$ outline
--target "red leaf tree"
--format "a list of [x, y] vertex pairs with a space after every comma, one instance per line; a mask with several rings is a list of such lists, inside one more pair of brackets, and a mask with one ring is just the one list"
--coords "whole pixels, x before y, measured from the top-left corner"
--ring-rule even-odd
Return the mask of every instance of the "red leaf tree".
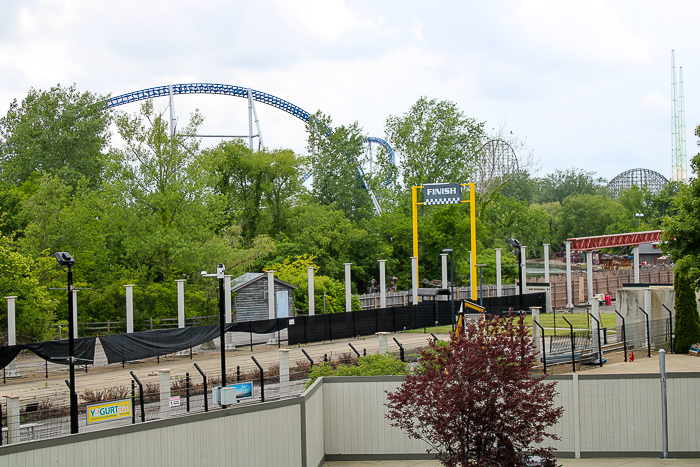
[[530, 373], [535, 363], [536, 354], [522, 316], [469, 321], [460, 335], [454, 336], [451, 342], [432, 343], [422, 351], [419, 365], [396, 391], [388, 394], [388, 417], [394, 426], [406, 431], [411, 438], [421, 439], [427, 442], [444, 466], [525, 466], [530, 455], [542, 456], [545, 465], [554, 465], [552, 450], [534, 447], [548, 438], [558, 440], [558, 436], [546, 432], [547, 428], [555, 424], [563, 412], [563, 407], [554, 407], [555, 383], [544, 382], [542, 377], [532, 377]]

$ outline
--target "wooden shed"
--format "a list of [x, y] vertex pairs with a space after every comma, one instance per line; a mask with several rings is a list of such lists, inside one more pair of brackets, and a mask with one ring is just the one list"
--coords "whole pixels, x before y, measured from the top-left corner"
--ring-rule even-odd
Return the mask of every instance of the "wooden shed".
[[[267, 273], [246, 273], [232, 280], [233, 307], [237, 322], [269, 319], [268, 283]], [[293, 294], [297, 287], [275, 277], [275, 285], [274, 283], [276, 317], [290, 317], [295, 316]]]

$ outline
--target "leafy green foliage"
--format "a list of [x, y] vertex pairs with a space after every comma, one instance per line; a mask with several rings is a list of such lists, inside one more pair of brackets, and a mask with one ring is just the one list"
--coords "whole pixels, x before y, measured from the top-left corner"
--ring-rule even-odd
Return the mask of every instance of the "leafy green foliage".
[[[267, 269], [276, 270], [275, 275], [280, 279], [298, 287], [294, 292], [294, 304], [297, 314], [307, 314], [309, 309], [308, 267], [318, 268], [314, 262], [315, 256], [304, 255], [296, 257], [293, 262], [288, 256], [283, 262], [270, 265]], [[345, 287], [341, 282], [324, 275], [314, 275], [314, 312], [321, 315], [324, 311], [324, 296], [325, 298], [325, 313], [336, 313], [345, 312]], [[361, 304], [358, 298], [353, 294], [352, 301], [352, 311], [361, 310]]]
[[403, 160], [399, 172], [404, 188], [440, 182], [465, 183], [469, 181], [475, 165], [477, 154], [481, 146], [484, 135], [483, 129], [484, 123], [468, 117], [452, 102], [446, 101], [428, 100], [424, 95], [401, 117], [391, 116], [387, 118], [385, 128], [387, 139], [394, 149], [401, 154]]
[[358, 357], [356, 365], [338, 365], [335, 367], [327, 362], [323, 362], [314, 366], [309, 376], [310, 380], [307, 384], [309, 387], [318, 377], [343, 376], [367, 376], [390, 375], [404, 375], [408, 374], [408, 364], [400, 361], [398, 358], [390, 354], [375, 354]]
[[86, 92], [80, 93], [74, 86], [64, 87], [58, 85], [46, 91], [31, 89], [21, 104], [14, 99], [6, 116], [0, 119], [0, 164], [3, 181], [18, 185], [27, 180], [35, 173], [44, 172], [55, 175], [73, 188], [81, 178], [86, 178], [91, 186], [97, 186], [101, 179], [103, 153], [110, 141], [109, 127], [112, 115], [105, 105], [105, 97]]
[[679, 261], [674, 272], [675, 310], [676, 325], [675, 329], [674, 351], [677, 353], [688, 353], [690, 346], [700, 342], [700, 316], [696, 299], [695, 290], [695, 283], [691, 277], [690, 270], [695, 268], [694, 274], [697, 274], [697, 259], [693, 265], [693, 259], [686, 258]]

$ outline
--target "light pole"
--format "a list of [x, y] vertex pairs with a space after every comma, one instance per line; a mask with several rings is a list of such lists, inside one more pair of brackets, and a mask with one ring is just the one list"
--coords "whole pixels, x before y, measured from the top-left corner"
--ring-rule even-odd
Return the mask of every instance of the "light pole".
[[520, 311], [524, 310], [524, 298], [523, 294], [524, 286], [522, 278], [522, 260], [520, 252], [521, 244], [517, 239], [512, 238], [508, 240], [510, 244], [514, 250], [518, 261], [518, 268], [520, 281], [519, 292], [519, 301]]
[[75, 434], [79, 432], [78, 421], [78, 402], [75, 384], [75, 370], [74, 366], [75, 360], [75, 353], [74, 330], [77, 324], [74, 322], [73, 309], [73, 288], [72, 267], [75, 261], [68, 252], [58, 252], [54, 255], [60, 265], [68, 268], [67, 273], [68, 306], [69, 346], [69, 365], [70, 403], [70, 419], [71, 433]]
[[450, 256], [450, 265], [451, 275], [450, 279], [451, 289], [450, 295], [451, 305], [451, 315], [452, 331], [455, 332], [455, 327], [454, 304], [454, 270], [453, 253], [453, 249], [443, 249], [441, 253], [448, 253]]
[[483, 307], [483, 281], [482, 268], [488, 264], [477, 264], [476, 266], [478, 267], [479, 271], [479, 305]]
[[219, 303], [220, 325], [220, 340], [221, 362], [222, 381], [221, 386], [226, 387], [226, 372], [225, 349], [225, 304], [224, 289], [225, 267], [222, 263], [217, 266], [217, 272], [213, 274], [209, 274], [205, 271], [200, 272], [203, 277], [216, 277], [218, 280]]
[[641, 221], [644, 217], [644, 214], [642, 213], [635, 213], [635, 216], [638, 220], [638, 227], [641, 227]]

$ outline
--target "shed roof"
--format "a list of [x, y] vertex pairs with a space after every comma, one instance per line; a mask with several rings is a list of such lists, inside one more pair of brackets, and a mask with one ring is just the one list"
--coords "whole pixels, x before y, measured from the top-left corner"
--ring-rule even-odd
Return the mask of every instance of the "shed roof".
[[[232, 285], [231, 292], [235, 292], [267, 276], [265, 273], [245, 273], [233, 279], [232, 280]], [[294, 285], [287, 282], [283, 281], [276, 277], [275, 278], [275, 283], [278, 283], [293, 289], [298, 289], [298, 287]]]

